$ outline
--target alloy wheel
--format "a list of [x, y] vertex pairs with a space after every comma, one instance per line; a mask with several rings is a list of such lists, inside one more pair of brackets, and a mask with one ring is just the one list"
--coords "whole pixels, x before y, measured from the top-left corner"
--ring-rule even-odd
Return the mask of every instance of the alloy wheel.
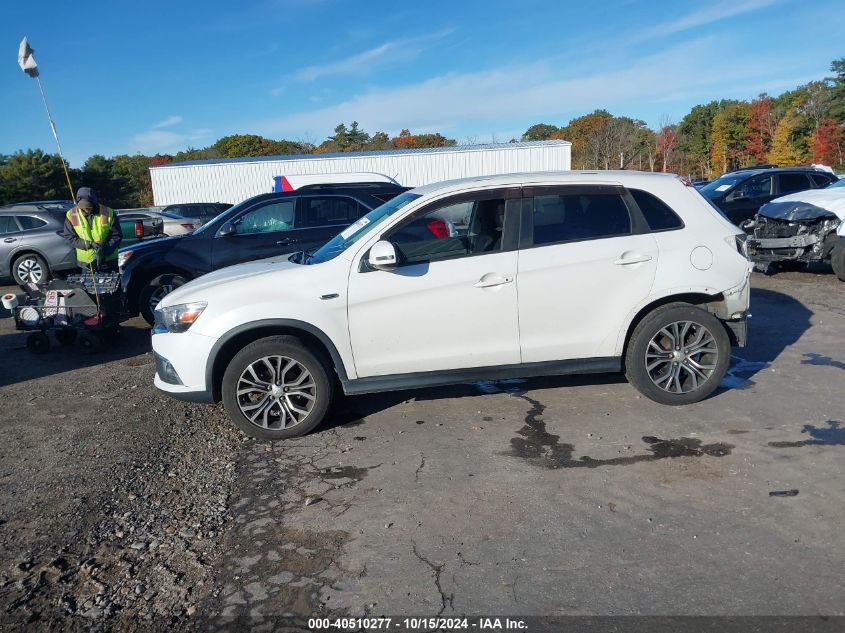
[[694, 392], [707, 381], [716, 368], [719, 356], [717, 344], [713, 335], [704, 325], [691, 321], [678, 321], [669, 324], [659, 330], [650, 340], [645, 355], [646, 372], [655, 385], [668, 393], [683, 394]]
[[154, 313], [158, 305], [166, 295], [174, 290], [174, 286], [171, 284], [165, 284], [157, 287], [151, 294], [149, 300], [149, 305], [151, 313]]
[[44, 272], [42, 266], [36, 258], [24, 258], [17, 264], [17, 273], [19, 278], [24, 282], [39, 283], [44, 276]]
[[238, 380], [236, 390], [237, 403], [242, 414], [253, 424], [264, 429], [274, 430], [285, 429], [298, 425], [310, 414], [316, 402], [316, 384], [311, 374], [304, 365], [292, 358], [277, 355], [262, 357], [248, 365], [241, 374]]

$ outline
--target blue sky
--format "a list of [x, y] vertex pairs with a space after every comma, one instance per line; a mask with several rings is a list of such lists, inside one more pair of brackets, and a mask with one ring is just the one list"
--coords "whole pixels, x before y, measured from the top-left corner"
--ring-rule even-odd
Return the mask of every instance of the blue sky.
[[774, 94], [828, 74], [830, 61], [844, 56], [845, 13], [837, 1], [819, 0], [811, 4], [788, 0], [715, 0], [711, 2], [603, 2], [430, 0], [426, 2], [311, 0], [85, 2], [4, 2], [0, 12], [0, 39], [7, 61], [0, 65], [0, 154], [36, 146], [52, 152], [54, 146], [34, 81], [23, 74], [15, 63], [19, 41], [25, 34], [33, 46], [67, 158], [76, 167], [90, 154], [174, 152], [188, 147], [202, 147], [229, 133], [255, 133], [272, 137], [321, 143], [338, 122], [357, 120], [366, 132], [439, 131], [462, 142], [507, 141], [538, 121], [559, 124], [598, 108], [642, 119], [654, 127], [663, 114], [677, 121], [694, 105], [716, 98], [750, 98], [764, 91]]

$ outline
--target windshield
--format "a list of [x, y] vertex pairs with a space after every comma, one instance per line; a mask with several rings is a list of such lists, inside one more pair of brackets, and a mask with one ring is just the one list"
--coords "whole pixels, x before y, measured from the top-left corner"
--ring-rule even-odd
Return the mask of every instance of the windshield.
[[839, 180], [830, 184], [826, 187], [827, 189], [836, 188], [845, 188], [845, 178], [843, 178]]
[[369, 233], [397, 211], [421, 196], [413, 193], [405, 193], [394, 198], [363, 216], [316, 251], [306, 261], [307, 265], [325, 262], [334, 258]]
[[698, 189], [702, 194], [708, 198], [712, 199], [718, 197], [738, 183], [742, 178], [735, 176], [723, 176]]

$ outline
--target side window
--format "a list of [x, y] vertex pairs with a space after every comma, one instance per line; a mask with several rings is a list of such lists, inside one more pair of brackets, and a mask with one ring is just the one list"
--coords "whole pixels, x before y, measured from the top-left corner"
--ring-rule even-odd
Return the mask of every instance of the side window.
[[47, 222], [39, 218], [31, 216], [17, 216], [18, 222], [23, 230], [30, 230], [39, 228], [47, 224]]
[[294, 220], [295, 198], [282, 201], [270, 203], [247, 212], [232, 223], [236, 234], [247, 234], [277, 232], [293, 228]]
[[805, 190], [811, 187], [806, 175], [801, 173], [781, 173], [779, 176], [780, 194], [786, 194]]
[[505, 211], [505, 198], [474, 200], [439, 207], [416, 216], [385, 237], [393, 243], [403, 264], [410, 264], [448, 259], [498, 251], [502, 250], [502, 241]]
[[653, 194], [640, 190], [631, 189], [629, 191], [643, 214], [651, 231], [664, 231], [682, 228], [684, 226], [683, 222], [674, 211]]
[[734, 193], [734, 198], [759, 198], [773, 195], [773, 178], [771, 174], [765, 176], [752, 178], [738, 186]]
[[351, 198], [337, 197], [305, 197], [301, 198], [302, 212], [302, 228], [352, 224], [359, 216], [359, 204], [357, 200]]
[[821, 188], [826, 186], [832, 181], [828, 177], [822, 174], [809, 174], [809, 176], [813, 182], [816, 187]]
[[12, 215], [0, 215], [0, 234], [10, 233], [19, 231], [17, 224], [14, 219]]
[[630, 234], [632, 229], [629, 213], [622, 197], [615, 194], [566, 194], [562, 195], [536, 196], [534, 200], [534, 225], [533, 244], [539, 245], [570, 241], [596, 239]]

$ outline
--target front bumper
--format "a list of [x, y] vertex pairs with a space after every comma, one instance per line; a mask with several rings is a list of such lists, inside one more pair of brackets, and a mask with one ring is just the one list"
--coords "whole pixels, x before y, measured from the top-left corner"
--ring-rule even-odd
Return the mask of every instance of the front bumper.
[[189, 331], [181, 333], [154, 333], [151, 338], [157, 369], [154, 384], [160, 390], [175, 398], [196, 402], [213, 402], [211, 386], [206, 384], [206, 368], [208, 358], [217, 339], [193, 333]]

